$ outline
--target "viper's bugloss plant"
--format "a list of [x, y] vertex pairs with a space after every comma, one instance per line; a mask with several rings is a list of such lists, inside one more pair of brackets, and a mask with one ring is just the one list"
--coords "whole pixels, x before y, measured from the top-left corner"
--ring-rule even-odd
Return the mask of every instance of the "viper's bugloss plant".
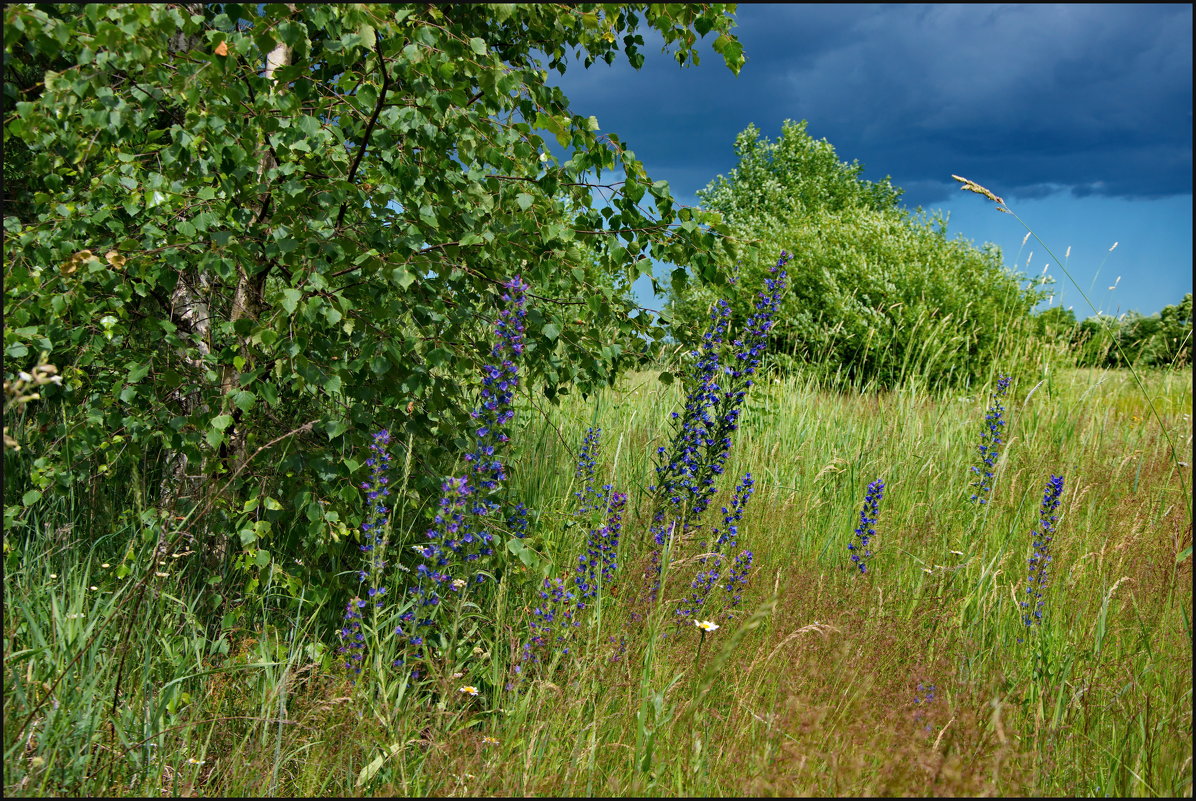
[[878, 479], [870, 484], [867, 489], [865, 501], [860, 514], [860, 523], [854, 532], [859, 542], [853, 541], [847, 545], [851, 560], [856, 566], [861, 574], [867, 573], [866, 560], [872, 556], [872, 552], [869, 548], [870, 541], [876, 534], [875, 525], [878, 519], [880, 502], [883, 498], [884, 484], [882, 480]]
[[684, 410], [673, 414], [674, 432], [669, 445], [658, 448], [657, 483], [649, 488], [656, 500], [650, 532], [653, 538], [650, 569], [651, 584], [650, 597], [654, 598], [659, 585], [660, 551], [669, 530], [682, 535], [696, 527], [696, 521], [708, 506], [717, 489], [715, 480], [723, 473], [732, 443], [732, 435], [738, 429], [741, 407], [759, 366], [787, 278], [784, 267], [791, 257], [784, 250], [765, 281], [765, 290], [758, 295], [754, 312], [745, 323], [741, 336], [732, 342], [733, 356], [730, 365], [721, 365], [720, 356], [730, 317], [730, 306], [721, 299], [713, 305], [701, 346], [691, 354], [694, 360]]
[[[602, 586], [609, 587], [617, 569], [617, 554], [623, 514], [626, 503], [626, 493], [615, 492], [610, 496], [605, 522], [601, 526], [593, 528], [587, 534], [586, 552], [578, 557], [575, 580], [579, 595], [579, 605], [583, 607], [586, 601], [598, 594], [600, 581]], [[611, 485], [604, 485], [604, 492], [611, 493]]]
[[571, 628], [580, 625], [575, 592], [568, 588], [568, 580], [563, 578], [544, 578], [540, 592], [541, 602], [532, 612], [531, 629], [531, 642], [524, 645], [524, 659], [535, 662], [540, 660], [539, 652], [542, 647], [555, 643], [560, 645], [562, 655], [569, 654], [568, 640]]
[[728, 574], [726, 582], [721, 586], [729, 597], [727, 604], [728, 611], [736, 609], [742, 600], [742, 591], [746, 587], [750, 570], [754, 557], [753, 551], [746, 550], [738, 554]]
[[678, 423], [670, 448], [660, 447], [657, 455], [669, 457], [657, 468], [658, 484], [655, 488], [667, 503], [675, 507], [686, 506], [691, 518], [704, 512], [715, 492], [715, 480], [723, 471], [747, 392], [753, 384], [787, 277], [784, 267], [790, 255], [783, 251], [766, 279], [764, 292], [759, 293], [753, 315], [747, 320], [741, 336], [732, 342], [733, 358], [730, 365], [721, 365], [719, 352], [726, 332], [730, 310], [725, 301], [719, 300], [711, 310], [710, 323], [700, 350], [692, 352], [695, 361], [684, 413], [672, 415]]
[[610, 492], [609, 486], [604, 489], [609, 493], [605, 522], [588, 533], [585, 553], [579, 555], [576, 568], [571, 576], [544, 579], [540, 592], [541, 604], [532, 611], [530, 639], [522, 648], [522, 661], [542, 662], [541, 656], [551, 649], [559, 649], [560, 655], [568, 655], [571, 629], [579, 626], [592, 600], [599, 595], [600, 590], [612, 586], [617, 568], [617, 553], [627, 495], [621, 492]]
[[[510, 439], [505, 429], [514, 417], [513, 403], [518, 384], [518, 357], [523, 353], [526, 284], [518, 275], [504, 285], [489, 363], [483, 366], [483, 381], [479, 407], [470, 414], [475, 423], [473, 448], [463, 456], [470, 469], [466, 476], [447, 478], [442, 485], [442, 496], [424, 546], [414, 546], [424, 561], [416, 568], [420, 580], [408, 590], [415, 596], [415, 609], [403, 618], [414, 626], [412, 631], [395, 630], [397, 635], [407, 636], [411, 645], [419, 647], [433, 631], [445, 593], [460, 593], [471, 583], [481, 583], [486, 577], [482, 561], [493, 554], [491, 525], [500, 518], [501, 504], [496, 500], [507, 473], [498, 449]], [[518, 537], [524, 535], [527, 525], [527, 510], [519, 503], [506, 518]], [[417, 651], [412, 655], [419, 658], [423, 652]]]
[[1058, 508], [1064, 483], [1063, 477], [1052, 475], [1046, 484], [1040, 509], [1038, 531], [1031, 531], [1033, 553], [1029, 560], [1029, 574], [1026, 592], [1028, 599], [1021, 602], [1022, 609], [1027, 610], [1023, 617], [1023, 621], [1026, 626], [1042, 623], [1044, 602], [1043, 594], [1049, 579], [1049, 566], [1053, 558], [1050, 551], [1057, 519], [1054, 513]]
[[712, 425], [711, 410], [719, 400], [719, 353], [731, 314], [730, 305], [720, 298], [710, 310], [710, 321], [700, 348], [690, 354], [695, 359], [689, 382], [690, 386], [683, 411], [670, 414], [676, 427], [669, 446], [660, 446], [657, 452], [662, 461], [656, 468], [658, 483], [648, 489], [658, 493], [658, 507], [650, 530], [657, 546], [663, 545], [667, 527], [666, 508], [678, 512], [685, 508], [695, 517], [701, 513], [703, 492], [698, 482], [702, 467], [704, 451], [708, 448]]
[[[382, 585], [386, 566], [385, 553], [387, 524], [389, 517], [387, 499], [390, 495], [388, 474], [391, 457], [389, 451], [390, 435], [388, 430], [384, 429], [374, 434], [370, 447], [372, 454], [365, 463], [371, 467], [370, 479], [359, 486], [367, 494], [368, 506], [361, 527], [363, 542], [359, 549], [367, 555], [367, 566], [358, 572], [359, 583], [370, 582], [365, 594], [377, 609], [382, 607], [387, 588]], [[361, 628], [362, 612], [368, 602], [358, 596], [348, 602], [342, 627], [337, 633], [342, 643], [337, 652], [346, 656], [345, 667], [360, 674], [366, 639]]]
[[600, 448], [601, 428], [590, 427], [586, 432], [578, 458], [575, 475], [582, 487], [574, 493], [578, 503], [577, 515], [583, 515], [595, 509], [603, 509], [610, 489], [609, 484], [595, 490], [595, 468]]
[[932, 684], [920, 684], [918, 686], [918, 693], [913, 702], [915, 704], [914, 721], [921, 724], [924, 732], [928, 733], [933, 729], [927, 719], [925, 709], [935, 701], [936, 697], [936, 685]]
[[730, 508], [722, 506], [723, 518], [723, 525], [722, 529], [715, 528], [711, 534], [714, 545], [714, 551], [722, 553], [734, 549], [738, 541], [738, 525], [741, 520], [748, 501], [754, 490], [754, 480], [749, 472], [745, 474], [733, 495]]
[[[715, 527], [711, 532], [709, 546], [703, 541], [703, 547], [710, 547], [710, 552], [698, 558], [698, 563], [702, 568], [691, 582], [691, 593], [684, 603], [677, 609], [676, 614], [683, 619], [695, 617], [705, 603], [711, 590], [720, 582], [725, 556], [736, 547], [738, 540], [738, 526], [754, 488], [754, 481], [748, 472], [742, 479], [733, 496], [730, 508], [723, 506], [723, 525], [721, 529]], [[741, 598], [740, 590], [747, 580], [747, 572], [753, 556], [750, 551], [744, 551], [737, 558], [726, 583], [721, 585], [731, 597], [730, 607], [737, 606]]]
[[514, 502], [507, 517], [507, 526], [512, 535], [518, 538], [526, 537], [528, 528], [530, 524], [528, 509], [522, 502]]
[[999, 457], [999, 446], [1003, 441], [1003, 432], [1006, 422], [1004, 418], [1005, 411], [1002, 401], [1011, 382], [1011, 376], [1006, 376], [999, 379], [995, 390], [991, 396], [991, 405], [987, 411], [978, 449], [981, 460], [981, 465], [971, 467], [971, 472], [979, 478], [970, 484], [975, 490], [970, 499], [982, 505], [987, 504], [993, 485], [995, 467]]

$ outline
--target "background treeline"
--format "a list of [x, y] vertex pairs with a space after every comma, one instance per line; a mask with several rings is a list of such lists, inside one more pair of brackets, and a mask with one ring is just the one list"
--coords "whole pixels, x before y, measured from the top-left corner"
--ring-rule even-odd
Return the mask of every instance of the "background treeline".
[[[901, 190], [886, 179], [875, 183], [861, 178], [862, 165], [840, 161], [831, 143], [810, 137], [805, 122], [786, 121], [774, 142], [752, 125], [735, 139], [736, 166], [728, 176], [718, 175], [699, 195], [704, 207], [720, 213], [738, 238], [771, 243], [792, 253], [793, 287], [785, 299], [774, 339], [773, 368], [839, 386], [889, 388], [912, 382], [932, 388], [968, 385], [1001, 369], [1038, 371], [1044, 363], [1085, 366], [1182, 366], [1190, 363], [1191, 297], [1152, 316], [1096, 317], [1077, 324], [1073, 314], [1056, 309], [1038, 311], [1050, 290], [1040, 277], [1031, 279], [1006, 267], [1000, 249], [989, 244], [979, 247], [965, 239], [948, 235], [946, 220], [939, 215], [908, 211], [899, 204]], [[672, 313], [680, 331], [697, 331], [714, 296], [727, 293], [740, 320], [750, 315], [761, 271], [770, 264], [766, 255], [738, 264], [739, 280], [731, 287], [674, 283]]]
[[1075, 355], [1077, 366], [1115, 368], [1129, 365], [1164, 368], [1179, 368], [1191, 365], [1193, 349], [1192, 330], [1193, 321], [1192, 294], [1188, 292], [1178, 304], [1165, 306], [1160, 312], [1147, 316], [1131, 311], [1119, 316], [1099, 314], [1077, 322], [1074, 312], [1069, 309], [1053, 308], [1036, 315], [1040, 335], [1047, 340], [1062, 344]]

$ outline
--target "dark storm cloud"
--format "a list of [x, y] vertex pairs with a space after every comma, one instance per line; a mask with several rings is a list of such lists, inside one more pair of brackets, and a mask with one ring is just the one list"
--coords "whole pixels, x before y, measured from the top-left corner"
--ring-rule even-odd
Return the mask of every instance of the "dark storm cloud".
[[647, 37], [649, 58], [639, 73], [625, 65], [572, 70], [559, 81], [579, 113], [597, 115], [604, 129], [620, 133], [654, 173], [671, 181], [677, 194], [686, 195], [732, 167], [734, 135], [753, 122], [774, 139], [783, 119], [808, 119], [811, 134], [829, 139], [843, 160], [859, 159], [871, 179], [891, 174], [910, 205], [938, 203], [955, 190], [949, 174], [963, 174], [1008, 195], [1033, 198], [1064, 188], [1074, 193], [1146, 198], [1191, 193], [1192, 9], [1185, 5], [929, 5], [925, 6], [765, 5], [739, 5], [737, 31], [749, 60], [736, 79], [706, 47], [701, 66], [683, 70], [658, 52], [660, 40]]

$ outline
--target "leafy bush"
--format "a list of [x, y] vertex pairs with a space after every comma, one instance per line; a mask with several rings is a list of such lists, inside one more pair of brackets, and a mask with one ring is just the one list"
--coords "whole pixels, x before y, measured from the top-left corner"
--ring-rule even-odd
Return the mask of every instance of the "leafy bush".
[[[1019, 286], [1019, 276], [1003, 268], [1000, 250], [990, 244], [979, 249], [963, 239], [948, 237], [944, 218], [905, 211], [897, 205], [901, 192], [887, 181], [873, 182], [860, 179], [861, 165], [841, 163], [830, 143], [810, 137], [805, 123], [784, 122], [780, 138], [772, 143], [751, 125], [736, 138], [735, 149], [739, 162], [727, 178], [720, 175], [698, 194], [705, 208], [720, 212], [737, 236], [763, 244], [762, 254], [743, 261], [731, 302], [737, 320], [746, 319], [769, 254], [784, 249], [792, 253], [792, 288], [777, 319], [775, 365], [790, 371], [809, 371], [832, 383], [891, 387], [915, 378], [929, 386], [966, 383], [986, 376], [1030, 335], [1026, 320], [1040, 293]], [[674, 317], [681, 328], [696, 328], [712, 298], [710, 289], [681, 287], [674, 297]]]
[[1128, 364], [1150, 367], [1186, 367], [1192, 363], [1192, 296], [1189, 292], [1178, 304], [1165, 306], [1159, 313], [1147, 316], [1131, 311], [1119, 317], [1100, 315], [1089, 318], [1074, 326], [1071, 331], [1079, 365], [1090, 367], [1123, 367]]
[[[31, 368], [42, 352], [63, 378], [9, 426], [25, 450], [6, 455], [6, 524], [31, 524], [42, 495], [80, 493], [130, 503], [121, 486], [157, 488], [137, 504], [185, 514], [202, 500], [212, 559], [254, 570], [301, 560], [316, 575], [338, 569], [361, 504], [354, 486], [368, 473], [357, 459], [373, 431], [387, 428], [412, 464], [408, 502], [433, 495], [469, 438], [469, 407], [501, 284], [520, 273], [542, 300], [527, 316], [526, 375], [550, 396], [602, 386], [634, 362], [653, 332], [626, 295], [647, 255], [695, 265], [706, 276], [727, 260], [709, 215], [678, 214], [666, 183], [652, 180], [619, 138], [571, 110], [566, 96], [547, 83], [547, 70], [620, 57], [642, 64], [640, 29], [655, 29], [680, 63], [695, 62], [698, 35], [714, 34], [713, 49], [736, 71], [743, 61], [728, 6], [378, 5], [88, 4], [76, 12], [27, 4], [5, 7], [5, 146], [19, 144], [21, 180], [6, 205], [4, 275], [6, 377]], [[605, 170], [625, 180], [609, 206], [595, 209], [588, 181]], [[568, 154], [562, 162], [547, 154], [543, 136], [553, 135]]]

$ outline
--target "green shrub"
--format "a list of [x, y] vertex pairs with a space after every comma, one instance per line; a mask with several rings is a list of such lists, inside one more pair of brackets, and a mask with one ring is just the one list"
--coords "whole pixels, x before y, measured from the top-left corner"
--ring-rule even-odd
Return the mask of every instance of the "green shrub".
[[1119, 317], [1099, 315], [1086, 319], [1074, 327], [1073, 333], [1078, 365], [1090, 367], [1123, 367], [1128, 364], [1150, 367], [1186, 367], [1192, 363], [1192, 296], [1189, 292], [1178, 304], [1166, 306], [1157, 314], [1145, 316], [1133, 311]]
[[[772, 143], [751, 125], [737, 137], [735, 147], [739, 162], [728, 177], [719, 176], [698, 194], [705, 208], [720, 212], [736, 235], [761, 246], [743, 261], [731, 300], [737, 319], [748, 317], [761, 276], [782, 248], [794, 256], [788, 268], [793, 280], [773, 333], [777, 367], [787, 371], [809, 371], [830, 383], [891, 387], [915, 378], [931, 387], [964, 383], [991, 373], [996, 362], [1024, 352], [1031, 331], [1029, 312], [1042, 294], [1019, 283], [1020, 276], [1004, 268], [999, 248], [989, 245], [979, 248], [960, 238], [948, 238], [945, 218], [906, 211], [897, 205], [901, 192], [887, 181], [871, 182], [861, 179], [862, 166], [839, 161], [830, 143], [810, 137], [805, 123], [784, 122], [780, 138]], [[713, 295], [709, 288], [685, 288], [675, 294], [673, 313], [677, 326], [696, 328]]]

